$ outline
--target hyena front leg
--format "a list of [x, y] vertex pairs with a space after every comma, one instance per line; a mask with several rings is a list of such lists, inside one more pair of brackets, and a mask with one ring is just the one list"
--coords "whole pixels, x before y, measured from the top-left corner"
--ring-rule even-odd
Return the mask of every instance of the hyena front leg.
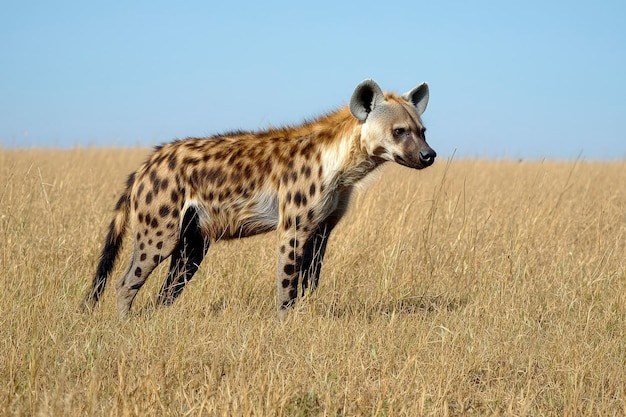
[[323, 222], [309, 238], [306, 242], [303, 250], [302, 261], [302, 285], [303, 293], [308, 289], [310, 283], [310, 291], [313, 292], [316, 288], [318, 284], [321, 271], [322, 262], [325, 255], [328, 239], [334, 226]]
[[279, 238], [278, 264], [277, 271], [278, 315], [279, 320], [284, 319], [289, 308], [293, 306], [298, 296], [299, 276], [302, 270], [302, 264], [304, 248], [306, 242], [310, 236], [311, 232], [305, 232], [295, 220], [287, 220], [286, 222], [288, 227], [281, 227], [278, 234]]
[[176, 247], [173, 252], [170, 267], [167, 278], [159, 292], [157, 304], [164, 305], [168, 305], [172, 304], [182, 291], [186, 285], [197, 271], [209, 248], [209, 240], [204, 237], [200, 225], [197, 209], [194, 207], [189, 207], [186, 211], [181, 224], [180, 236]]
[[333, 212], [317, 227], [306, 242], [303, 252], [302, 269], [302, 283], [303, 293], [308, 289], [310, 283], [310, 291], [313, 292], [318, 285], [322, 264], [324, 258], [329, 237], [332, 231], [339, 222], [346, 212], [351, 193], [351, 189], [347, 189], [338, 196], [337, 201], [337, 206]]

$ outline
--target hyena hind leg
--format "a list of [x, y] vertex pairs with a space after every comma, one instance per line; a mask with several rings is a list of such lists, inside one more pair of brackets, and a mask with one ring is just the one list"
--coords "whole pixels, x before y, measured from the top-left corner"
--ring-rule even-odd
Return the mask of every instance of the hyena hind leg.
[[189, 207], [186, 211], [182, 222], [180, 236], [176, 247], [173, 252], [169, 271], [166, 279], [159, 293], [157, 305], [171, 305], [181, 293], [186, 285], [197, 271], [208, 250], [210, 241], [203, 236], [199, 221], [198, 213], [196, 207]]
[[117, 309], [119, 319], [125, 319], [128, 317], [132, 304], [137, 293], [143, 285], [150, 274], [163, 260], [169, 257], [176, 243], [176, 241], [172, 240], [158, 241], [155, 246], [145, 249], [145, 242], [135, 242], [129, 265], [124, 273], [117, 283], [116, 287], [117, 291]]

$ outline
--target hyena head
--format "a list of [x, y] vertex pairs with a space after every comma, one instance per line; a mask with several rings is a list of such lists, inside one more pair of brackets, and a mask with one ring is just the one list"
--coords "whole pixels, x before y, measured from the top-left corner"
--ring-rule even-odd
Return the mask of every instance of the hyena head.
[[350, 101], [350, 111], [356, 118], [362, 122], [361, 139], [361, 145], [371, 157], [386, 161], [393, 161], [411, 168], [421, 169], [432, 165], [437, 154], [427, 143], [425, 139], [425, 129], [421, 121], [421, 114], [425, 111], [429, 97], [428, 85], [423, 83], [404, 95], [384, 94], [378, 85], [372, 80], [366, 80], [357, 86]]

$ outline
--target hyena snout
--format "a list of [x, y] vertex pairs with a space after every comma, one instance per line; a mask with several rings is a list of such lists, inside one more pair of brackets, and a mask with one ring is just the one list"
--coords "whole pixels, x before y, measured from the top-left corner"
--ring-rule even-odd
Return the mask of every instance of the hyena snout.
[[432, 148], [428, 147], [425, 149], [420, 151], [419, 154], [419, 160], [423, 167], [427, 167], [433, 164], [435, 159], [437, 155], [435, 151]]

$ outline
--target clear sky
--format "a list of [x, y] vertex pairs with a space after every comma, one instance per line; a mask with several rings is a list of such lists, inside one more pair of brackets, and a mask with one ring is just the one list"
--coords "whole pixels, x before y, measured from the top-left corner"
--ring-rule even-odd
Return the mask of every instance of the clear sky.
[[0, 144], [6, 147], [149, 146], [188, 136], [204, 136], [232, 129], [257, 129], [285, 123], [294, 124], [346, 104], [355, 86], [365, 78], [374, 78], [384, 90], [404, 92], [425, 80], [430, 83], [430, 102], [424, 117], [430, 144], [442, 155], [466, 157], [626, 159], [626, 1], [427, 1], [294, 1], [122, 1], [92, 2], [5, 0], [0, 5]]

